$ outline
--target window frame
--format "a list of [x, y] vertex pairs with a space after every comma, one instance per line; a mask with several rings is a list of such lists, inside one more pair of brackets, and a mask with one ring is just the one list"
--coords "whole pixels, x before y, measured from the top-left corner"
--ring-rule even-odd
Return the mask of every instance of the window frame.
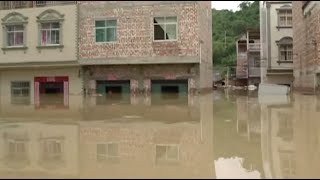
[[[65, 143], [63, 139], [51, 138], [47, 139], [42, 139], [41, 142], [41, 161], [53, 161], [51, 160], [55, 157], [59, 157], [60, 158], [56, 161], [64, 161], [65, 157], [64, 153], [64, 149]], [[54, 152], [57, 144], [58, 146], [59, 144], [59, 151], [61, 152]], [[47, 153], [46, 151], [47, 148]]]
[[[156, 144], [155, 149], [155, 162], [158, 163], [178, 163], [180, 160], [180, 146], [176, 144]], [[165, 158], [163, 159], [158, 159], [157, 156], [157, 147], [165, 147], [166, 149]], [[168, 149], [170, 147], [172, 147], [176, 148], [177, 152], [177, 157], [176, 159], [172, 159], [168, 158]]]
[[[117, 43], [118, 41], [118, 19], [116, 18], [109, 18], [105, 19], [107, 18], [101, 19], [103, 18], [99, 18], [94, 20], [94, 40], [95, 44], [110, 44]], [[105, 36], [105, 40], [107, 40], [107, 29], [112, 29], [115, 28], [115, 40], [113, 41], [107, 41], [97, 42], [96, 39], [97, 41], [97, 37], [96, 30], [99, 29], [104, 29], [105, 31], [104, 30]], [[104, 21], [105, 25], [104, 27], [96, 27], [96, 22], [98, 21]], [[108, 27], [107, 25], [107, 21], [116, 21], [116, 25], [114, 26]]]
[[[11, 81], [10, 84], [11, 100], [11, 104], [18, 105], [30, 105], [31, 103], [31, 82], [29, 81]], [[15, 83], [28, 83], [28, 87], [13, 87], [14, 82]], [[14, 92], [14, 90], [19, 90], [20, 92], [20, 96], [16, 96]], [[22, 91], [26, 89], [28, 89], [28, 95], [23, 95]], [[27, 103], [21, 103], [24, 102], [24, 98]], [[22, 99], [23, 101], [20, 102], [20, 99]]]
[[[119, 152], [119, 143], [115, 142], [108, 142], [106, 143], [97, 143], [96, 146], [96, 160], [97, 162], [101, 162], [116, 161], [116, 162], [118, 161], [120, 157]], [[117, 145], [117, 155], [115, 156], [109, 154], [109, 145], [113, 145], [113, 144]], [[98, 147], [99, 145], [103, 145], [106, 149], [106, 150], [105, 154], [99, 153], [98, 152]], [[99, 158], [103, 157], [106, 159], [101, 159]]]
[[[28, 17], [26, 17], [21, 14], [16, 12], [13, 12], [8, 14], [2, 19], [3, 37], [2, 48], [1, 48], [4, 52], [4, 54], [6, 50], [16, 50], [20, 49], [25, 50], [27, 49], [26, 43], [27, 27], [28, 21]], [[20, 31], [23, 33], [23, 41], [22, 45], [17, 45], [9, 46], [8, 39], [9, 38], [8, 33], [8, 28], [11, 26], [22, 26], [24, 30]]]
[[[26, 140], [21, 140], [11, 139], [6, 142], [7, 144], [7, 154], [9, 157], [13, 157], [19, 155], [21, 155], [22, 154], [25, 160], [29, 158], [28, 155], [28, 145]], [[23, 151], [21, 151], [21, 144], [23, 148]], [[13, 145], [13, 149], [11, 149], [11, 145]]]
[[[278, 23], [277, 21], [278, 27], [279, 28], [292, 28], [293, 26], [292, 22], [293, 23], [292, 19], [293, 20], [292, 8], [290, 7], [291, 8], [285, 7], [287, 8], [283, 8], [277, 9], [277, 17]], [[285, 24], [283, 24], [285, 25], [281, 24], [281, 17], [285, 17]], [[291, 17], [291, 25], [288, 24], [288, 17]], [[292, 13], [287, 13], [290, 11]], [[284, 14], [286, 15], [283, 15]]]
[[[43, 22], [42, 24], [41, 22], [40, 29], [40, 45], [43, 46], [55, 46], [60, 45], [60, 38], [61, 28], [61, 24], [58, 22]], [[58, 38], [59, 43], [53, 43], [51, 42], [52, 40], [52, 33], [53, 31], [57, 31], [59, 34], [59, 40]], [[51, 36], [47, 39], [51, 39], [50, 40], [50, 43], [43, 44], [42, 42], [43, 34], [41, 33], [46, 32], [46, 36], [48, 37], [48, 32], [50, 35]], [[52, 27], [54, 23], [58, 23], [59, 24], [59, 28], [54, 28]], [[49, 24], [50, 27], [48, 29], [41, 27], [45, 24]], [[56, 37], [55, 40], [57, 40]]]
[[[152, 17], [153, 31], [153, 42], [174, 42], [178, 41], [179, 37], [178, 36], [178, 26], [179, 28], [178, 23], [179, 21], [178, 16], [174, 15], [168, 15], [166, 16], [154, 16]], [[160, 25], [158, 24], [163, 24], [165, 25], [165, 29], [164, 34], [166, 34], [166, 26], [167, 24], [171, 25], [175, 24], [176, 26], [176, 37], [175, 39], [171, 39], [157, 40], [155, 38], [155, 25]], [[176, 18], [176, 22], [174, 23], [167, 23], [165, 19], [169, 17], [174, 17]], [[154, 22], [155, 18], [164, 18], [165, 23], [156, 23]], [[166, 39], [166, 36], [165, 37]]]
[[[64, 48], [63, 41], [63, 32], [64, 14], [62, 14], [57, 11], [52, 9], [50, 9], [43, 11], [38, 17], [37, 15], [38, 31], [38, 47], [37, 45], [38, 50], [42, 49], [43, 48], [60, 48], [60, 51], [62, 51], [63, 46]], [[42, 44], [42, 25], [48, 23], [59, 23], [59, 44]]]
[[[282, 63], [293, 63], [293, 41], [292, 37], [287, 36], [280, 39], [281, 40], [276, 41], [276, 43], [278, 47], [278, 59], [277, 63], [280, 65]], [[289, 52], [291, 52], [291, 59], [286, 59], [288, 60], [282, 59], [282, 52], [287, 52], [286, 53], [287, 58], [289, 56]], [[288, 46], [292, 47], [291, 48], [290, 51], [288, 51]], [[283, 47], [287, 47], [285, 49], [285, 51], [282, 50]]]
[[[279, 61], [284, 62], [292, 62], [293, 60], [293, 44], [280, 44], [279, 47]], [[287, 58], [287, 59], [282, 59], [282, 52], [285, 52], [285, 54]], [[288, 60], [289, 54], [291, 51], [291, 59], [289, 59]]]

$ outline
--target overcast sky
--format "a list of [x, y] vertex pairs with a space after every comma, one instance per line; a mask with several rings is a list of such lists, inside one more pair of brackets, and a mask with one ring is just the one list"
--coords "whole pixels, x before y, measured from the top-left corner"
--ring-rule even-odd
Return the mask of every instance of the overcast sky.
[[218, 10], [225, 9], [226, 9], [234, 11], [239, 10], [238, 5], [239, 7], [239, 4], [243, 1], [211, 1], [211, 6]]

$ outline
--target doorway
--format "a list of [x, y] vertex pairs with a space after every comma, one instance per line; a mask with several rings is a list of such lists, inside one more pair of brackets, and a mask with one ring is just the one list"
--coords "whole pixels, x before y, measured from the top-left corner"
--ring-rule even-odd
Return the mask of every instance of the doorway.
[[69, 99], [69, 84], [68, 77], [66, 76], [62, 76], [58, 77], [36, 77], [34, 78], [35, 88], [35, 103], [36, 107], [45, 107], [49, 106], [62, 107], [68, 107]]
[[130, 103], [130, 80], [103, 80], [99, 81], [98, 79], [97, 84], [97, 93], [102, 95], [101, 97], [97, 97], [97, 104], [101, 104], [126, 103]]

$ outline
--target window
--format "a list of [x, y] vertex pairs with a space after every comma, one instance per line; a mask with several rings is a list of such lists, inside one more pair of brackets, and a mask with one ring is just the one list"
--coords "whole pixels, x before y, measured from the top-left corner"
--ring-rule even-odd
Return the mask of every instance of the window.
[[23, 46], [24, 42], [24, 26], [22, 25], [8, 25], [7, 27], [6, 25], [7, 33], [7, 45], [8, 47], [13, 46]]
[[154, 40], [176, 40], [177, 38], [177, 17], [155, 17], [154, 20]]
[[97, 161], [113, 161], [118, 160], [119, 157], [118, 152], [118, 144], [114, 143], [109, 143], [107, 144], [97, 144]]
[[284, 62], [282, 63], [287, 62], [292, 63], [293, 59], [293, 41], [291, 37], [284, 37], [280, 39], [282, 40], [276, 41], [276, 42], [278, 46], [279, 50], [279, 63]]
[[156, 161], [157, 163], [162, 162], [174, 162], [178, 161], [179, 157], [179, 151], [178, 146], [174, 145], [156, 145]]
[[293, 48], [292, 44], [288, 45], [280, 45], [280, 61], [292, 61], [293, 59]]
[[287, 9], [285, 10], [279, 10], [279, 15], [278, 13], [279, 19], [279, 26], [292, 26], [292, 11], [291, 9]]
[[26, 141], [13, 140], [9, 140], [8, 143], [8, 158], [11, 159], [23, 160], [27, 159], [26, 142]]
[[280, 162], [280, 166], [283, 178], [295, 178], [296, 172], [296, 163], [294, 158], [295, 156], [294, 152], [290, 151], [283, 150], [279, 150]]
[[3, 46], [2, 50], [22, 49], [26, 49], [25, 44], [25, 33], [26, 25], [28, 22], [27, 20], [28, 18], [19, 13], [15, 12], [13, 12], [8, 14], [2, 19], [3, 29], [3, 38], [4, 36]]
[[54, 140], [52, 139], [50, 140], [46, 140], [42, 142], [42, 160], [45, 161], [59, 161], [63, 160], [63, 146], [62, 141], [58, 140]]
[[53, 23], [42, 23], [41, 26], [41, 45], [55, 45], [60, 44], [60, 24], [57, 22]]
[[37, 8], [38, 7], [45, 6], [46, 5], [46, 1], [35, 1], [36, 3]]
[[37, 17], [38, 26], [39, 30], [38, 38], [38, 44], [37, 48], [39, 49], [46, 48], [55, 48], [55, 47], [59, 48], [63, 48], [62, 38], [64, 15], [59, 13], [58, 11], [52, 9], [48, 9], [43, 12], [38, 16]]
[[117, 20], [102, 20], [100, 21], [96, 21], [95, 23], [96, 37], [95, 35], [96, 42], [115, 42], [117, 38]]
[[11, 82], [11, 103], [14, 104], [22, 104], [29, 105], [30, 103], [30, 83], [26, 81], [17, 81], [15, 82]]

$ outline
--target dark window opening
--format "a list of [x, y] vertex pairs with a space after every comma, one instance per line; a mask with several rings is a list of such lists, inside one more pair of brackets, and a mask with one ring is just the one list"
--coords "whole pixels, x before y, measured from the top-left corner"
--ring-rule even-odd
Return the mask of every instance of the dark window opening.
[[166, 38], [165, 37], [165, 33], [163, 29], [160, 25], [155, 25], [154, 28], [154, 32], [155, 40], [165, 40]]
[[161, 88], [162, 98], [165, 99], [178, 99], [179, 97], [179, 87], [177, 86], [162, 86]]
[[64, 103], [64, 84], [61, 82], [48, 82], [44, 83], [40, 83], [40, 104], [43, 105], [63, 105]]
[[51, 83], [41, 83], [40, 87], [41, 91], [40, 89], [41, 94], [58, 94], [63, 93], [63, 83], [49, 82]]
[[161, 88], [161, 92], [164, 93], [179, 93], [179, 87], [177, 86], [162, 86]]
[[120, 86], [109, 86], [105, 87], [105, 90], [106, 94], [121, 93], [122, 93], [122, 87]]

